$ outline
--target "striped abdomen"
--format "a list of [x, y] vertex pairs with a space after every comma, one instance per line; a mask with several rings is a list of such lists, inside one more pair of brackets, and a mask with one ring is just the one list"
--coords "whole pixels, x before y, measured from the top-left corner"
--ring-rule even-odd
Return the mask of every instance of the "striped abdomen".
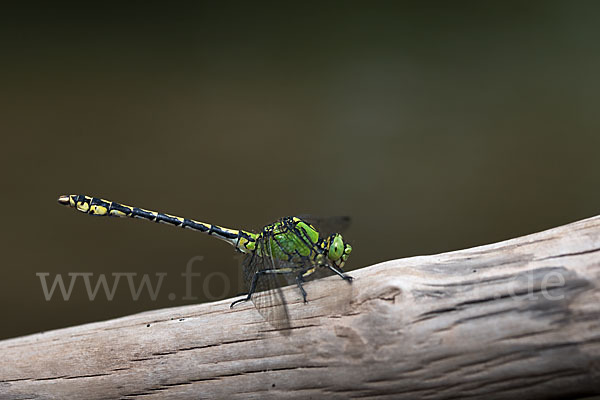
[[176, 216], [129, 206], [98, 198], [82, 195], [61, 195], [58, 200], [59, 204], [67, 205], [87, 214], [101, 216], [131, 217], [145, 219], [149, 221], [171, 225], [189, 229], [205, 233], [223, 240], [233, 245], [241, 251], [246, 253], [254, 250], [257, 235], [253, 233], [240, 230], [235, 230]]

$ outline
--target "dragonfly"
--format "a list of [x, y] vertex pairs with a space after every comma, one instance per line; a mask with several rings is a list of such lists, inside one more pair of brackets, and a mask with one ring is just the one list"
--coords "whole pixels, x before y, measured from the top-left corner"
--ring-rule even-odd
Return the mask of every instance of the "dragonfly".
[[58, 197], [58, 203], [94, 216], [131, 217], [193, 230], [218, 238], [234, 246], [237, 251], [244, 254], [242, 264], [243, 276], [247, 291], [244, 297], [233, 302], [230, 307], [242, 302], [251, 301], [262, 315], [277, 328], [289, 328], [289, 318], [285, 298], [281, 290], [282, 286], [295, 284], [302, 296], [303, 301], [307, 303], [307, 293], [303, 285], [308, 278], [312, 279], [335, 274], [350, 284], [353, 278], [344, 272], [343, 268], [352, 251], [352, 246], [342, 237], [341, 232], [349, 226], [350, 221], [349, 217], [336, 217], [322, 218], [306, 215], [285, 217], [267, 225], [258, 233], [247, 230], [226, 228], [221, 226], [123, 204], [88, 195], [72, 194]]

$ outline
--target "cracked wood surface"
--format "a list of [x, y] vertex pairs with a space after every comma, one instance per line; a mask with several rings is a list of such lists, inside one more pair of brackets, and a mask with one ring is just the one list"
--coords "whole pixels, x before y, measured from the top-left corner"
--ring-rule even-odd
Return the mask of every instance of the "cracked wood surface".
[[350, 286], [335, 276], [306, 284], [310, 303], [303, 304], [295, 288], [285, 288], [293, 327], [284, 332], [274, 330], [249, 303], [229, 310], [230, 299], [213, 303], [157, 310], [111, 320], [0, 341], [0, 399], [69, 399], [306, 398], [412, 398], [445, 399], [454, 398], [525, 399], [577, 397], [600, 394], [600, 216], [557, 228], [504, 242], [448, 253], [394, 260], [351, 272], [356, 281]]

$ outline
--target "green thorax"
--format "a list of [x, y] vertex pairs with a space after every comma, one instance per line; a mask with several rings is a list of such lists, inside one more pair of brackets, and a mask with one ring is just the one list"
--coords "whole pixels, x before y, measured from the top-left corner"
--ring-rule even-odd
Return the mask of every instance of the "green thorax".
[[317, 260], [323, 253], [325, 247], [325, 243], [320, 236], [318, 231], [311, 225], [297, 217], [286, 217], [272, 224], [266, 226], [259, 235], [264, 239], [258, 242], [265, 244], [266, 249], [258, 248], [257, 251], [261, 256], [263, 251], [268, 252], [270, 246], [270, 252], [274, 259], [296, 263], [305, 260]]

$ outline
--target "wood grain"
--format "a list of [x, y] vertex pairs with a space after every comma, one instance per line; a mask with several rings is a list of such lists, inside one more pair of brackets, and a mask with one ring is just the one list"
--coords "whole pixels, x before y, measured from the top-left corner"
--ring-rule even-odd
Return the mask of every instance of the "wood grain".
[[106, 321], [17, 338], [0, 342], [0, 399], [85, 399], [292, 398], [404, 398], [449, 399], [453, 398], [520, 399], [583, 397], [600, 393], [600, 216], [547, 231], [494, 244], [449, 253], [396, 260], [353, 271], [354, 283], [350, 286], [335, 276], [306, 284], [310, 302], [304, 305], [295, 287], [285, 288], [292, 324], [286, 332], [274, 330], [249, 303], [229, 310], [230, 299], [213, 303], [157, 310]]

